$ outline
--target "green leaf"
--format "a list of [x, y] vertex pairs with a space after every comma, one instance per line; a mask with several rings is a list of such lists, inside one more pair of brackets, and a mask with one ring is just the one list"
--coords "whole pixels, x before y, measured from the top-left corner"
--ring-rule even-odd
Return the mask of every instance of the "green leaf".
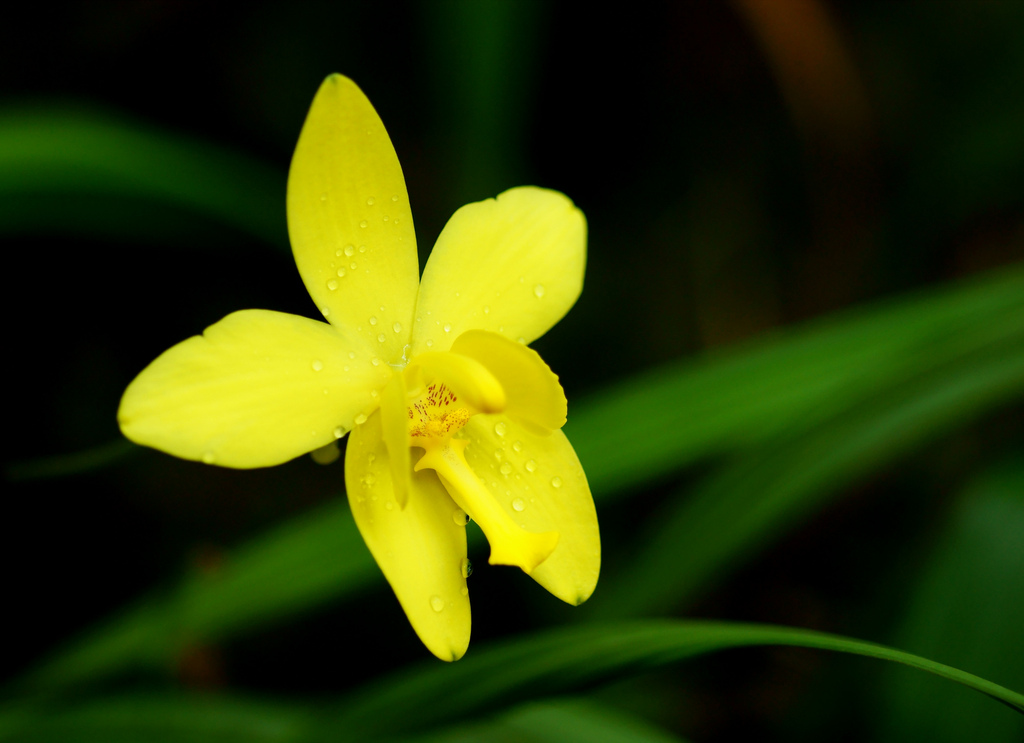
[[408, 743], [474, 743], [480, 741], [491, 743], [684, 743], [681, 739], [629, 714], [581, 698], [537, 701], [521, 705], [494, 719], [448, 729], [425, 736], [412, 739]]
[[900, 385], [911, 385], [930, 372], [1002, 339], [1024, 344], [1024, 266], [1018, 266], [919, 295], [834, 315], [795, 329], [785, 330], [738, 347], [653, 370], [608, 387], [582, 401], [570, 401], [567, 430], [596, 494], [603, 495], [660, 479], [701, 458], [740, 451], [774, 440], [781, 434], [795, 435]]
[[617, 572], [619, 579], [603, 583], [604, 597], [598, 607], [604, 617], [647, 615], [670, 610], [692, 599], [713, 580], [719, 581], [751, 555], [790, 529], [857, 478], [866, 476], [919, 446], [1024, 394], [1024, 336], [1018, 326], [1024, 325], [1023, 317], [1010, 319], [1004, 339], [943, 367], [908, 381], [808, 430], [796, 430], [748, 454], [700, 482], [688, 496], [674, 500], [666, 513], [652, 520], [654, 530], [638, 539], [637, 556]]
[[[782, 645], [832, 650], [901, 663], [968, 686], [1006, 704], [1019, 712], [1024, 712], [1024, 696], [967, 673], [902, 651], [843, 637], [790, 628], [717, 622], [650, 621], [634, 623], [579, 627], [544, 633], [472, 651], [458, 663], [443, 666], [435, 663], [384, 680], [356, 692], [339, 711], [336, 723], [356, 740], [421, 730], [498, 706], [508, 706], [520, 700], [567, 692], [666, 664], [725, 649], [762, 645]], [[1000, 714], [998, 707], [990, 705], [992, 714]]]
[[[227, 149], [166, 132], [112, 115], [70, 106], [52, 105], [0, 112], [0, 232], [67, 232], [165, 240], [167, 229], [175, 229], [184, 212], [201, 216], [273, 245], [287, 248], [283, 174]], [[170, 218], [159, 211], [169, 207], [179, 211]]]
[[[919, 584], [910, 592], [909, 609], [899, 632], [900, 644], [920, 653], [945, 660], [1024, 689], [1024, 515], [1024, 460], [1019, 456], [988, 471], [971, 484], [951, 516]], [[951, 693], [949, 688], [928, 678], [894, 669], [886, 676], [884, 704], [878, 719], [879, 741], [927, 740], [936, 743], [969, 740], [1017, 742], [1024, 739], [1024, 719], [990, 714], [989, 706], [974, 699]]]
[[[630, 575], [636, 585], [619, 607], [669, 605], [707, 580], [717, 566], [737, 563], [767, 532], [804, 515], [844, 479], [867, 473], [931, 434], [930, 425], [951, 427], [1018, 393], [1019, 370], [1011, 349], [1024, 347], [1024, 269], [1017, 269], [780, 335], [747, 348], [641, 375], [570, 408], [571, 436], [598, 501], [676, 471], [699, 457], [748, 450], [758, 452], [708, 483], [696, 504], [684, 506], [717, 531], [722, 542], [698, 538], [684, 546], [695, 559], [655, 541], [637, 563], [641, 572]], [[253, 631], [269, 622], [349, 594], [381, 578], [344, 505], [332, 504], [269, 533], [229, 557], [220, 577], [189, 576], [177, 591], [154, 596], [65, 649], [29, 674], [31, 685], [59, 685], [139, 667], [170, 668], [184, 641], [212, 641]], [[756, 509], [736, 520], [726, 503], [741, 503], [766, 481], [774, 482]], [[674, 584], [656, 581], [668, 559], [679, 567]], [[614, 586], [606, 580], [600, 588], [601, 605], [615, 605]], [[779, 444], [756, 448], [787, 433]], [[802, 475], [790, 484], [784, 479], [795, 471]]]
[[[563, 629], [480, 648], [453, 665], [431, 662], [363, 687], [337, 705], [317, 712], [309, 708], [256, 702], [222, 695], [209, 698], [166, 696], [109, 698], [56, 709], [18, 705], [0, 712], [0, 741], [103, 741], [113, 743], [134, 740], [166, 742], [263, 740], [284, 743], [343, 739], [365, 741], [404, 735], [419, 735], [452, 722], [507, 708], [524, 701], [577, 690], [716, 651], [761, 645], [815, 648], [865, 656], [904, 664], [975, 689], [1024, 714], [1024, 696], [972, 674], [894, 649], [838, 636], [782, 627], [715, 622], [651, 621]], [[539, 722], [510, 716], [511, 725], [537, 730]], [[1007, 714], [990, 704], [991, 714]]]

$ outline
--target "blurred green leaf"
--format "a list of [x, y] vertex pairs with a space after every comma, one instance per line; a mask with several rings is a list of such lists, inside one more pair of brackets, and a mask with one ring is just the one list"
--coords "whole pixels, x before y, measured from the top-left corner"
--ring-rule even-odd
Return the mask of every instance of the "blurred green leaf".
[[[726, 649], [765, 645], [824, 649], [902, 663], [979, 691], [1024, 714], [1024, 695], [959, 670], [900, 651], [857, 640], [792, 628], [712, 622], [651, 621], [563, 629], [509, 641], [476, 650], [455, 664], [440, 664], [436, 660], [365, 686], [334, 707], [320, 710], [236, 699], [222, 695], [210, 699], [179, 696], [109, 698], [60, 709], [18, 707], [0, 712], [0, 740], [9, 741], [167, 741], [220, 741], [257, 740], [280, 741], [370, 740], [422, 734], [436, 727], [509, 707], [525, 700], [566, 693], [697, 656]], [[511, 716], [508, 721], [522, 729], [539, 729], [542, 720]], [[995, 704], [990, 714], [1001, 714]]]
[[[112, 115], [68, 106], [51, 105], [0, 112], [0, 232], [82, 232], [165, 241], [167, 229], [176, 230], [183, 213], [193, 213], [275, 246], [288, 247], [284, 210], [284, 174], [228, 149], [160, 130]], [[171, 219], [160, 211], [169, 206], [180, 211]]]
[[583, 400], [570, 402], [567, 430], [595, 491], [600, 494], [649, 483], [704, 457], [742, 450], [774, 440], [782, 434], [795, 435], [900, 385], [911, 385], [929, 372], [1002, 339], [1024, 345], [1024, 266], [1014, 266], [998, 273], [971, 279], [936, 290], [830, 316], [798, 329], [780, 331], [749, 344], [657, 369], [609, 386]]
[[[958, 670], [890, 648], [841, 637], [797, 629], [716, 622], [650, 621], [636, 623], [578, 627], [539, 634], [471, 652], [458, 663], [442, 666], [434, 662], [360, 689], [341, 709], [336, 723], [355, 740], [420, 730], [501, 705], [598, 684], [631, 673], [725, 649], [759, 645], [784, 645], [831, 650], [898, 662], [971, 687], [1024, 712], [1024, 696]], [[989, 705], [993, 714], [1001, 714], [996, 705]]]
[[[655, 541], [636, 564], [648, 573], [630, 573], [634, 586], [616, 600], [612, 585], [603, 585], [594, 602], [623, 610], [671, 604], [726, 564], [734, 563], [771, 529], [796, 521], [843, 480], [864, 474], [937, 431], [981, 413], [1020, 392], [1020, 353], [1024, 344], [1024, 272], [1019, 266], [1000, 274], [783, 334], [748, 348], [677, 365], [632, 379], [571, 408], [572, 438], [598, 500], [666, 475], [703, 456], [753, 448], [757, 453], [723, 472], [685, 505], [662, 541]], [[218, 577], [191, 576], [173, 593], [155, 596], [88, 635], [34, 670], [26, 680], [33, 686], [62, 685], [142, 666], [169, 669], [184, 644], [234, 636], [356, 590], [379, 579], [375, 564], [356, 531], [346, 504], [339, 501], [283, 526], [230, 556]], [[716, 540], [676, 541], [671, 535], [699, 523], [716, 532]], [[672, 560], [675, 582], [660, 580], [666, 560]], [[737, 504], [747, 507], [756, 494], [758, 508], [736, 511]], [[781, 440], [757, 451], [756, 445], [777, 439]]]
[[482, 741], [489, 743], [685, 743], [680, 739], [636, 717], [584, 699], [560, 699], [533, 702], [522, 705], [495, 719], [445, 730], [429, 735], [412, 739], [408, 743], [472, 743]]
[[875, 471], [913, 449], [1024, 393], [1024, 315], [1002, 320], [1003, 335], [993, 326], [986, 328], [987, 339], [1002, 336], [987, 347], [937, 369], [902, 382], [851, 409], [808, 430], [796, 430], [740, 458], [704, 480], [689, 495], [672, 502], [668, 513], [650, 521], [657, 527], [639, 539], [635, 560], [617, 570], [620, 580], [604, 582], [605, 598], [598, 607], [604, 616], [635, 616], [670, 610], [689, 600], [714, 580], [720, 581], [742, 561], [795, 525], [854, 480]]
[[[991, 470], [971, 484], [936, 546], [922, 580], [910, 597], [908, 612], [899, 633], [901, 645], [964, 667], [1019, 688], [1024, 688], [1024, 475], [1024, 459], [1018, 457]], [[1024, 740], [1024, 718], [990, 714], [989, 706], [953, 693], [946, 686], [930, 683], [930, 679], [896, 670], [887, 675], [883, 713], [879, 717], [880, 741], [928, 740], [937, 743], [948, 741], [981, 740], [992, 743]]]
[[56, 455], [18, 462], [11, 462], [4, 465], [4, 477], [10, 481], [19, 481], [72, 476], [95, 471], [119, 462], [131, 454], [139, 451], [139, 447], [131, 442], [122, 438], [96, 447], [66, 455]]

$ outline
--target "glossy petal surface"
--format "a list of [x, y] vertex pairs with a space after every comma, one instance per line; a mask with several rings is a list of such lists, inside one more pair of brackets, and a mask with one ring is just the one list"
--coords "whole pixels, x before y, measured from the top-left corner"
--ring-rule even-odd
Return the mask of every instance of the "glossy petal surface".
[[287, 208], [289, 235], [300, 274], [314, 302], [330, 323], [360, 335], [386, 362], [398, 362], [408, 341], [418, 280], [415, 234], [403, 173], [393, 147], [378, 115], [360, 89], [350, 79], [334, 74], [324, 81], [311, 106], [293, 157], [288, 179]]
[[550, 369], [536, 351], [498, 334], [474, 329], [462, 334], [451, 347], [455, 354], [467, 356], [481, 363], [499, 382], [505, 393], [507, 401], [503, 413], [541, 435], [563, 426], [566, 422], [567, 402], [557, 376]]
[[586, 223], [582, 213], [561, 193], [533, 187], [520, 187], [504, 192], [496, 198], [462, 206], [447, 223], [430, 255], [421, 281], [413, 339], [413, 354], [447, 350], [459, 335], [469, 329], [489, 330], [526, 344], [539, 337], [567, 313], [581, 292], [585, 262]]
[[469, 599], [463, 567], [467, 552], [463, 515], [432, 472], [411, 473], [409, 501], [404, 510], [394, 500], [388, 451], [383, 441], [379, 414], [375, 414], [351, 432], [346, 454], [345, 475], [349, 501], [360, 533], [395, 593], [416, 633], [430, 651], [443, 660], [452, 661], [461, 657], [468, 646], [471, 624]]
[[569, 441], [559, 429], [548, 435], [538, 435], [504, 415], [480, 415], [472, 417], [464, 430], [470, 442], [465, 451], [466, 460], [502, 507], [527, 531], [539, 533], [555, 530], [560, 536], [557, 546], [549, 557], [532, 571], [531, 576], [555, 596], [571, 604], [579, 604], [589, 598], [596, 584], [600, 568], [600, 539], [593, 499], [582, 468]]
[[241, 469], [276, 465], [327, 444], [351, 428], [357, 414], [371, 412], [377, 405], [371, 391], [386, 384], [390, 368], [371, 364], [371, 351], [357, 339], [347, 338], [329, 324], [293, 315], [261, 310], [236, 311], [198, 335], [177, 344], [152, 362], [127, 388], [117, 414], [122, 431], [131, 440], [185, 458]]

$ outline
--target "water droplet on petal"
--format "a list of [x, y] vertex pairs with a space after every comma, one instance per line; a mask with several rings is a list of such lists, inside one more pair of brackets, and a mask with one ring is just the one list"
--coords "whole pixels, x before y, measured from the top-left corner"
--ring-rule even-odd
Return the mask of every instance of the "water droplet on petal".
[[385, 504], [386, 509], [390, 511], [394, 509], [394, 502], [392, 501], [387, 501]]
[[338, 282], [336, 279], [332, 279], [327, 282], [327, 286], [329, 290], [334, 291], [338, 288]]
[[428, 347], [429, 348], [433, 346], [433, 341], [432, 339], [428, 339], [425, 344], [427, 348]]
[[358, 250], [359, 250], [360, 253], [365, 253], [367, 248], [366, 249], [366, 245], [360, 245]]
[[341, 268], [338, 268], [336, 272], [338, 277], [343, 277], [347, 274], [345, 270], [342, 266]]
[[504, 436], [507, 430], [507, 426], [505, 422], [502, 421], [495, 424], [494, 429], [495, 433], [499, 436]]
[[376, 477], [371, 473], [367, 473], [363, 479], [364, 484], [368, 487], [373, 486], [376, 481]]
[[349, 267], [351, 270], [355, 270], [357, 267], [357, 263], [353, 261], [353, 262], [350, 263]]
[[207, 464], [213, 464], [215, 460], [215, 456], [212, 451], [208, 451], [203, 453], [202, 457], [202, 461]]
[[460, 509], [456, 509], [452, 514], [452, 516], [454, 523], [461, 526], [467, 524], [470, 520], [467, 513]]
[[378, 321], [376, 317], [372, 315], [369, 319], [369, 323], [372, 327], [376, 325]]
[[321, 202], [326, 202], [328, 198], [328, 194], [326, 192], [321, 194], [320, 198]]
[[445, 607], [445, 603], [443, 599], [439, 596], [434, 595], [430, 599], [430, 604], [432, 609], [436, 612], [441, 612]]
[[330, 313], [330, 311], [328, 307], [323, 307], [322, 309], [321, 307], [321, 312], [324, 317], [328, 317]]
[[471, 576], [473, 571], [473, 567], [471, 561], [467, 558], [463, 558], [461, 561], [461, 573], [464, 578], [467, 578]]
[[513, 448], [515, 452], [521, 452], [523, 447], [523, 446], [522, 442], [517, 440], [513, 444]]
[[374, 205], [375, 201], [376, 200], [372, 197], [371, 197], [367, 199], [367, 205], [370, 206]]
[[500, 467], [499, 470], [503, 475], [507, 475], [511, 473], [512, 469], [512, 465], [508, 462], [503, 462]]
[[525, 502], [522, 498], [518, 498], [513, 499], [511, 503], [513, 509], [518, 512], [522, 512], [525, 508]]
[[451, 331], [452, 327], [450, 323], [445, 323], [443, 327], [445, 333], [446, 332], [447, 333]]
[[318, 372], [323, 369], [323, 362], [320, 360], [314, 360], [311, 365], [313, 370]]
[[552, 487], [556, 488], [560, 488], [562, 484], [562, 478], [556, 476], [551, 479], [551, 483]]
[[366, 228], [368, 224], [367, 220], [361, 220], [359, 224], [360, 229], [361, 228]]
[[381, 343], [384, 343], [386, 339], [386, 336], [382, 333], [377, 336], [377, 340]]
[[351, 244], [347, 244], [344, 249], [344, 254], [349, 257], [353, 256], [355, 252], [355, 247]]
[[399, 195], [395, 194], [396, 195], [392, 195], [391, 199], [393, 202], [397, 202], [399, 199], [400, 198]]
[[531, 459], [525, 463], [525, 469], [529, 472], [534, 472], [537, 467], [535, 460]]
[[483, 310], [484, 314], [489, 314], [490, 310], [489, 306], [484, 305]]
[[354, 359], [357, 357], [356, 356], [355, 352], [351, 351], [348, 354], [349, 359]]
[[340, 248], [335, 251], [336, 258], [337, 257], [341, 257], [343, 254], [342, 248], [341, 250]]
[[393, 325], [393, 330], [396, 334], [397, 333], [401, 332], [402, 327], [400, 323], [396, 321]]
[[360, 413], [354, 419], [355, 425], [361, 425], [365, 423], [368, 417], [364, 414]]
[[333, 432], [335, 439], [339, 439], [343, 437], [348, 431], [342, 426], [337, 426]]
[[380, 364], [380, 360], [376, 357], [371, 358], [371, 363], [373, 366], [377, 366]]
[[545, 288], [542, 284], [536, 284], [533, 291], [536, 297], [540, 298], [544, 296], [545, 292]]

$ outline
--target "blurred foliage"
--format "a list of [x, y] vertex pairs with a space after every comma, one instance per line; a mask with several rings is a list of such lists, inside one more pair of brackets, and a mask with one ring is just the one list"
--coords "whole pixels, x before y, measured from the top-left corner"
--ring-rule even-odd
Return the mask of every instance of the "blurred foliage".
[[[13, 382], [5, 463], [11, 638], [5, 657], [0, 740], [297, 741], [390, 736], [419, 741], [713, 741], [749, 737], [800, 740], [1020, 740], [1024, 717], [948, 682], [951, 678], [1018, 707], [1024, 690], [1022, 448], [1024, 437], [1024, 131], [1019, 91], [1024, 73], [1024, 6], [1018, 3], [749, 0], [660, 3], [616, 14], [541, 2], [449, 0], [398, 5], [253, 3], [244, 9], [165, 2], [22, 6], [0, 28], [0, 235], [19, 282], [5, 294]], [[404, 165], [423, 252], [455, 207], [525, 182], [564, 190], [589, 216], [588, 282], [577, 308], [536, 346], [564, 381], [570, 402], [568, 432], [587, 470], [602, 521], [605, 575], [587, 606], [561, 607], [525, 587], [523, 575], [488, 567], [475, 531], [474, 646], [459, 664], [417, 663], [424, 655], [356, 532], [343, 497], [340, 469], [301, 459], [270, 471], [226, 472], [140, 450], [119, 440], [113, 414], [123, 387], [158, 352], [234, 310], [250, 306], [313, 314], [287, 253], [283, 198], [288, 157], [316, 84], [335, 69], [355, 79], [382, 113]], [[933, 672], [747, 650], [697, 657], [715, 650], [765, 643], [863, 653]], [[878, 639], [917, 656], [836, 636]]]

